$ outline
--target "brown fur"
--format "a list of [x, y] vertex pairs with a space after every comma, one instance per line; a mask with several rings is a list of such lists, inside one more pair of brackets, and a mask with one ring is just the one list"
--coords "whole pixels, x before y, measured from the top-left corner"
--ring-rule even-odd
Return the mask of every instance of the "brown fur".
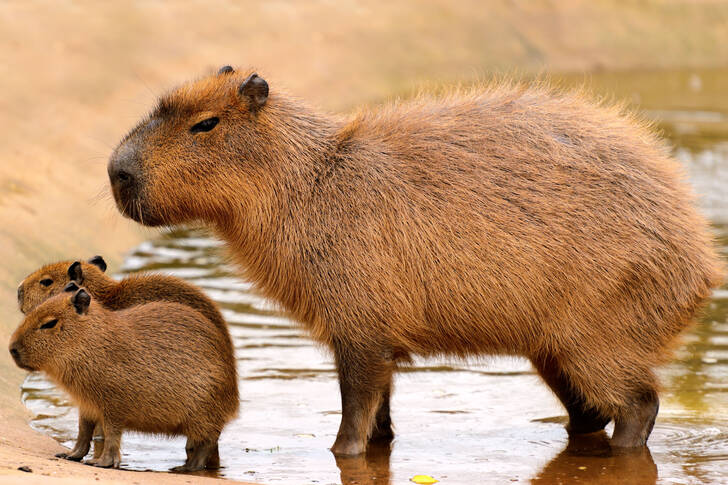
[[[112, 189], [121, 212], [149, 226], [203, 220], [227, 241], [246, 275], [268, 297], [282, 304], [316, 339], [333, 349], [339, 372], [344, 414], [333, 452], [340, 454], [362, 453], [368, 436], [390, 435], [388, 413], [376, 411], [387, 405], [395, 362], [412, 354], [466, 357], [484, 354], [507, 354], [527, 356], [568, 409], [573, 433], [593, 431], [616, 419], [614, 445], [639, 446], [645, 442], [657, 411], [657, 381], [652, 369], [670, 357], [670, 348], [723, 275], [705, 220], [693, 208], [693, 198], [677, 163], [649, 129], [614, 107], [593, 104], [583, 94], [559, 92], [540, 85], [492, 84], [435, 98], [427, 96], [360, 112], [346, 121], [320, 114], [273, 88], [264, 106], [252, 109], [254, 99], [238, 89], [248, 73], [216, 74], [185, 85], [163, 97], [155, 110], [123, 139], [108, 163]], [[189, 127], [214, 115], [221, 121], [210, 131], [192, 134]]]
[[[89, 262], [81, 262], [81, 278], [72, 280], [67, 272], [74, 261], [66, 261], [45, 265], [24, 279], [20, 286], [19, 309], [26, 315], [45, 300], [61, 292], [66, 285], [72, 281], [85, 288], [96, 299], [109, 310], [121, 310], [140, 304], [156, 301], [174, 302], [189, 306], [200, 312], [221, 331], [223, 335], [228, 336], [228, 331], [226, 323], [216, 304], [197, 287], [179, 278], [161, 274], [139, 273], [131, 274], [121, 280], [116, 280], [108, 275], [96, 265]], [[42, 279], [49, 279], [53, 282], [48, 287], [39, 284]], [[232, 349], [232, 342], [227, 345]]]
[[[238, 407], [237, 382], [234, 357], [226, 348], [225, 339], [200, 312], [176, 303], [158, 302], [143, 304], [115, 313], [92, 301], [83, 288], [73, 295], [64, 293], [51, 298], [30, 312], [11, 338], [10, 348], [18, 365], [25, 369], [42, 371], [68, 392], [78, 406], [81, 421], [79, 438], [74, 452], [80, 460], [88, 451], [93, 425], [98, 422], [105, 434], [104, 453], [93, 464], [118, 467], [120, 460], [120, 437], [123, 430], [188, 436], [188, 459], [183, 470], [217, 466], [217, 440], [225, 424], [236, 414]], [[54, 319], [58, 321], [54, 327], [44, 329], [39, 327]], [[84, 306], [83, 296], [88, 297]]]

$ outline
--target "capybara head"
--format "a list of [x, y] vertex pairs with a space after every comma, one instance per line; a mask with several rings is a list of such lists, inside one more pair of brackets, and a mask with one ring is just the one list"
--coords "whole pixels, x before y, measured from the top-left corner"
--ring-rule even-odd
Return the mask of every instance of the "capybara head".
[[9, 348], [10, 353], [17, 365], [23, 369], [31, 371], [52, 369], [54, 360], [59, 356], [72, 350], [77, 343], [79, 334], [90, 324], [87, 319], [91, 298], [84, 288], [80, 288], [74, 293], [63, 293], [48, 300], [40, 305], [27, 316], [11, 337]]
[[239, 203], [232, 197], [207, 197], [201, 202], [201, 192], [226, 193], [231, 194], [231, 180], [239, 189], [241, 180], [247, 180], [248, 186], [255, 187], [256, 176], [265, 172], [258, 148], [264, 141], [264, 132], [269, 119], [266, 113], [270, 108], [267, 82], [256, 74], [238, 72], [226, 65], [215, 74], [184, 85], [161, 98], [156, 108], [123, 139], [109, 160], [108, 171], [112, 192], [119, 210], [126, 216], [146, 225], [154, 226], [213, 218], [217, 211], [216, 203], [226, 205]]
[[18, 288], [18, 303], [20, 311], [25, 314], [31, 311], [47, 299], [63, 291], [68, 284], [72, 281], [81, 286], [88, 275], [96, 276], [101, 274], [107, 269], [107, 264], [101, 256], [95, 256], [86, 262], [76, 261], [67, 261], [49, 264], [37, 270], [25, 278]]

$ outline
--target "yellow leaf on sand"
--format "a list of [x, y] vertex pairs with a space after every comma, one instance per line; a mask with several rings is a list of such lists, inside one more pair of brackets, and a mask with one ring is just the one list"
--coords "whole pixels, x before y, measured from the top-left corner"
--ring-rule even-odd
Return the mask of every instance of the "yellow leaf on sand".
[[428, 475], [415, 475], [409, 480], [413, 482], [421, 485], [426, 484], [432, 484], [438, 482], [436, 479]]

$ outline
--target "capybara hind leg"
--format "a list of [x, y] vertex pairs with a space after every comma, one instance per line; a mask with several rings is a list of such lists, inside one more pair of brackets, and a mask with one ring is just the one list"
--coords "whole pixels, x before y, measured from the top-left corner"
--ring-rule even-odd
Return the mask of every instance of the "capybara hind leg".
[[99, 467], [108, 468], [119, 468], [121, 461], [121, 455], [120, 450], [121, 442], [122, 428], [105, 420], [103, 424], [104, 444], [103, 452], [100, 457], [96, 459], [87, 460], [86, 463]]
[[216, 436], [214, 439], [204, 440], [200, 441], [188, 438], [186, 446], [187, 459], [184, 465], [172, 468], [172, 472], [183, 472], [198, 471], [207, 468], [215, 468], [219, 467], [218, 441]]
[[555, 358], [549, 356], [545, 357], [533, 358], [532, 362], [538, 373], [559, 399], [566, 409], [569, 416], [569, 422], [567, 426], [567, 432], [571, 435], [591, 433], [603, 430], [612, 418], [603, 416], [587, 404], [582, 396], [574, 390], [574, 386]]
[[654, 389], [649, 389], [639, 394], [639, 396], [633, 400], [630, 408], [620, 413], [615, 419], [615, 426], [610, 446], [624, 448], [639, 447], [645, 445], [653, 428], [659, 408], [659, 399], [657, 393]]
[[390, 383], [393, 369], [392, 364], [381, 356], [385, 354], [377, 350], [353, 352], [345, 347], [334, 349], [338, 373], [342, 404], [342, 417], [340, 427], [334, 444], [330, 450], [337, 456], [357, 455], [365, 452], [368, 439], [373, 429], [375, 416], [387, 385]]
[[70, 453], [59, 453], [54, 456], [74, 461], [79, 461], [84, 458], [89, 451], [95, 425], [95, 421], [83, 415], [79, 416], [79, 433], [74, 447]]
[[391, 385], [390, 383], [382, 394], [382, 398], [375, 416], [374, 424], [369, 441], [372, 442], [374, 441], [381, 442], [391, 441], [394, 437], [394, 435], [390, 412]]

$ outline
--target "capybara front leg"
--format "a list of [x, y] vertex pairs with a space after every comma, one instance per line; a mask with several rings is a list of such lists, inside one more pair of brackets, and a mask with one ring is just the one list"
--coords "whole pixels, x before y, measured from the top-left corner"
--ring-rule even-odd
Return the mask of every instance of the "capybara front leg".
[[368, 439], [374, 425], [375, 416], [387, 385], [391, 380], [392, 368], [391, 363], [387, 362], [377, 350], [352, 352], [344, 347], [334, 348], [338, 373], [342, 404], [342, 419], [335, 443], [331, 449], [336, 456], [346, 456], [357, 455], [365, 452]]
[[391, 383], [390, 383], [382, 394], [382, 398], [375, 416], [374, 425], [369, 441], [371, 442], [375, 441], [382, 442], [391, 441], [394, 437], [393, 428], [390, 413]]
[[657, 393], [654, 389], [649, 389], [641, 393], [633, 400], [630, 408], [623, 411], [615, 418], [615, 426], [611, 443], [613, 447], [625, 448], [640, 447], [645, 445], [653, 428], [659, 409], [659, 399]]
[[104, 444], [103, 451], [100, 457], [91, 460], [87, 460], [86, 463], [99, 467], [108, 468], [119, 468], [121, 461], [121, 455], [120, 450], [121, 442], [122, 428], [105, 420], [103, 424]]
[[567, 432], [571, 435], [591, 433], [603, 430], [612, 418], [600, 415], [596, 410], [586, 404], [582, 396], [574, 390], [573, 385], [559, 364], [557, 359], [550, 356], [531, 359], [533, 364], [539, 374], [563, 404], [569, 416], [569, 422], [567, 426]]
[[84, 458], [89, 451], [95, 425], [95, 421], [81, 414], [79, 417], [79, 433], [74, 447], [70, 453], [59, 453], [54, 456], [74, 461], [79, 461]]

